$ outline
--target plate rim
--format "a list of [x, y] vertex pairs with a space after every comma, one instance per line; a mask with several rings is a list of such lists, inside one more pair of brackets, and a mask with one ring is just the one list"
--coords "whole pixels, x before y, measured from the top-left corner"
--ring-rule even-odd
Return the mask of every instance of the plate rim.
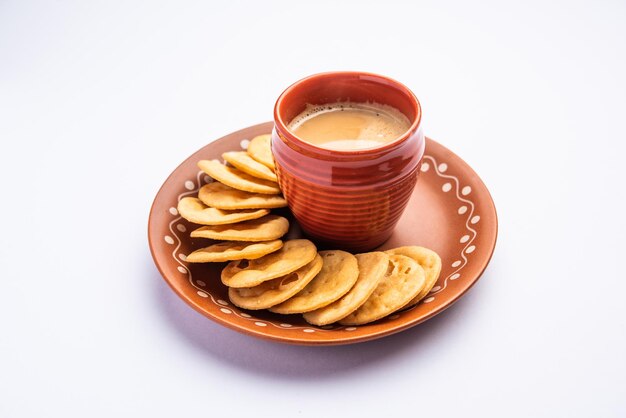
[[446, 302], [421, 317], [413, 319], [393, 327], [384, 329], [365, 335], [347, 335], [330, 340], [318, 340], [307, 338], [274, 335], [263, 332], [263, 328], [248, 328], [225, 319], [207, 310], [174, 286], [173, 280], [166, 275], [161, 264], [163, 261], [156, 254], [156, 240], [152, 233], [155, 216], [155, 207], [165, 187], [183, 166], [200, 152], [213, 143], [228, 137], [250, 129], [273, 128], [273, 121], [252, 125], [224, 135], [211, 141], [195, 151], [174, 168], [164, 181], [155, 195], [150, 209], [147, 227], [149, 248], [154, 263], [163, 279], [178, 296], [196, 311], [215, 322], [230, 329], [244, 334], [271, 341], [299, 345], [316, 346], [345, 345], [374, 340], [400, 332], [417, 325], [441, 313], [453, 305], [473, 287], [483, 275], [494, 254], [498, 235], [498, 215], [492, 195], [483, 181], [473, 168], [464, 160], [448, 148], [429, 137], [426, 137], [427, 147], [429, 143], [433, 143], [457, 159], [464, 164], [473, 178], [482, 188], [488, 198], [486, 202], [491, 215], [493, 235], [488, 241], [489, 246], [487, 256], [477, 262], [477, 272], [460, 291]]

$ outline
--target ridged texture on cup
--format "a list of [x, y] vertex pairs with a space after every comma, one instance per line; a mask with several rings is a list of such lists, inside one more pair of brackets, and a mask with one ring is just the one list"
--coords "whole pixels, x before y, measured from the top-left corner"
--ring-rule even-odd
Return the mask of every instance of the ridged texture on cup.
[[310, 236], [326, 244], [355, 251], [365, 251], [376, 247], [388, 239], [407, 204], [416, 182], [424, 149], [423, 133], [417, 131], [412, 137], [390, 149], [372, 153], [365, 160], [361, 157], [331, 156], [327, 149], [321, 152], [296, 147], [274, 129], [272, 144], [279, 184], [291, 210], [305, 232]]

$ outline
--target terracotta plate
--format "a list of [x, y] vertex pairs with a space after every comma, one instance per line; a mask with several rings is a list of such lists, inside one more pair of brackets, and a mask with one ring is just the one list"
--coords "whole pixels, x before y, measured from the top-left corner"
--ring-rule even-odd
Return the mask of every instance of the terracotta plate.
[[209, 144], [188, 158], [169, 176], [156, 196], [150, 214], [148, 230], [150, 248], [155, 262], [165, 280], [179, 296], [200, 313], [225, 326], [254, 336], [288, 343], [318, 345], [345, 344], [369, 340], [392, 334], [416, 325], [449, 307], [476, 282], [488, 264], [495, 247], [497, 232], [497, 220], [495, 208], [488, 190], [475, 172], [459, 157], [435, 141], [428, 139], [420, 177], [409, 204], [398, 225], [392, 238], [380, 248], [385, 249], [405, 245], [421, 245], [435, 250], [442, 256], [443, 268], [439, 279], [429, 296], [416, 306], [371, 324], [357, 327], [332, 326], [316, 327], [308, 325], [300, 315], [279, 315], [264, 311], [245, 311], [234, 306], [228, 301], [227, 288], [220, 282], [220, 272], [224, 264], [187, 264], [184, 256], [195, 249], [208, 245], [206, 240], [189, 238], [189, 233], [195, 226], [182, 219], [176, 210], [177, 202], [185, 196], [196, 196], [199, 187], [212, 180], [197, 169], [196, 162], [201, 159], [221, 158], [222, 152], [246, 148], [251, 137], [271, 132], [274, 123], [269, 122], [247, 128], [226, 136]]

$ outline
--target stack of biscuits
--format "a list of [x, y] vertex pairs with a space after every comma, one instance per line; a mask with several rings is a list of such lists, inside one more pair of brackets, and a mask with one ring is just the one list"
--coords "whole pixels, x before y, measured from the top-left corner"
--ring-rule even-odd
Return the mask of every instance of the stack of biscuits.
[[207, 238], [219, 242], [193, 252], [187, 256], [187, 261], [192, 263], [213, 262], [258, 258], [278, 250], [282, 247], [284, 243], [279, 239], [288, 231], [289, 223], [286, 218], [270, 214], [270, 209], [285, 207], [287, 203], [280, 193], [270, 151], [269, 157], [264, 153], [269, 145], [269, 134], [254, 138], [250, 143], [247, 151], [227, 152], [222, 155], [228, 166], [217, 160], [201, 160], [197, 166], [216, 181], [205, 185], [199, 191], [197, 197], [185, 197], [178, 202], [178, 210], [182, 217], [189, 221], [203, 226], [191, 232], [192, 238]]
[[441, 260], [435, 252], [424, 247], [408, 246], [382, 252], [372, 252], [354, 255], [342, 250], [319, 251], [309, 239], [280, 240], [289, 230], [288, 219], [270, 213], [270, 209], [284, 207], [288, 204], [280, 194], [271, 152], [269, 135], [261, 135], [252, 139], [246, 152], [226, 152], [222, 156], [228, 166], [216, 160], [199, 162], [197, 166], [216, 181], [201, 187], [197, 198], [187, 197], [180, 200], [178, 207], [180, 215], [191, 222], [204, 225], [191, 232], [191, 237], [209, 238], [218, 242], [188, 254], [186, 261], [193, 263], [228, 261], [221, 274], [221, 281], [229, 288], [228, 295], [233, 305], [250, 310], [267, 309], [278, 314], [303, 314], [305, 320], [311, 324], [321, 326], [337, 322], [343, 325], [359, 325], [378, 320], [400, 309], [415, 305], [430, 292], [438, 278], [441, 268]]

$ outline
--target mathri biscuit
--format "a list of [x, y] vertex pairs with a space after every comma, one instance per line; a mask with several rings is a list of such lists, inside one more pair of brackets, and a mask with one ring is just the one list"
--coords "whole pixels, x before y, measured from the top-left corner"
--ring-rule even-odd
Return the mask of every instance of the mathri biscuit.
[[260, 209], [232, 211], [224, 210], [206, 206], [201, 200], [193, 197], [185, 197], [179, 201], [177, 208], [180, 215], [185, 219], [193, 223], [204, 225], [221, 225], [235, 223], [262, 217], [268, 214], [270, 210], [264, 209]]
[[275, 166], [273, 156], [271, 150], [271, 135], [267, 134], [255, 137], [251, 141], [247, 149], [247, 153], [255, 160], [274, 170]]
[[420, 265], [415, 261], [408, 257], [400, 255], [390, 255], [387, 272], [374, 291], [366, 301], [358, 309], [339, 321], [341, 325], [360, 325], [375, 321], [384, 317], [402, 308], [410, 302], [421, 290], [425, 283], [425, 277], [424, 272]]
[[314, 310], [330, 304], [345, 295], [352, 287], [356, 281], [359, 274], [359, 270], [356, 257], [348, 252], [337, 250], [321, 251], [319, 253], [323, 260], [323, 265], [321, 270], [307, 286], [294, 296], [282, 303], [271, 308], [270, 311], [277, 313], [286, 314], [301, 313]]
[[417, 296], [407, 304], [407, 307], [415, 305], [429, 293], [437, 281], [441, 271], [442, 265], [441, 259], [437, 253], [427, 248], [418, 246], [405, 246], [385, 251], [389, 254], [397, 254], [407, 256], [414, 260], [424, 269], [425, 275], [425, 284], [423, 288]]
[[230, 263], [222, 270], [221, 279], [224, 284], [231, 287], [252, 287], [269, 280], [286, 275], [294, 271], [307, 264], [314, 259], [317, 254], [317, 250], [315, 246], [311, 241], [304, 239], [286, 241], [280, 250], [267, 256], [255, 260], [235, 262]]
[[254, 177], [235, 168], [227, 166], [216, 160], [202, 160], [198, 162], [198, 167], [211, 177], [229, 186], [240, 190], [257, 193], [266, 194], [279, 194], [280, 190], [277, 183], [261, 179]]
[[236, 189], [219, 182], [212, 182], [201, 187], [198, 194], [199, 199], [208, 206], [227, 210], [275, 208], [279, 208], [287, 206], [286, 200], [281, 195], [273, 195], [248, 192]]
[[193, 263], [220, 262], [245, 259], [256, 259], [278, 250], [283, 246], [282, 240], [273, 240], [273, 241], [249, 243], [247, 242], [236, 242], [230, 241], [220, 242], [195, 251], [190, 254], [186, 257], [186, 261]]
[[241, 151], [233, 151], [222, 154], [223, 159], [238, 169], [255, 177], [275, 182], [277, 182], [277, 177], [273, 170], [261, 163], [253, 159], [247, 152]]
[[191, 237], [198, 238], [206, 238], [218, 240], [243, 241], [267, 241], [277, 239], [281, 237], [288, 231], [289, 223], [286, 218], [275, 215], [267, 215], [261, 218], [232, 224], [208, 226], [201, 227], [191, 232]]
[[322, 267], [323, 262], [320, 256], [316, 255], [314, 259], [302, 267], [284, 276], [276, 278], [272, 280], [266, 281], [254, 287], [248, 288], [229, 288], [229, 298], [234, 305], [246, 309], [265, 309], [280, 303], [286, 300], [303, 289], [316, 275]]
[[356, 282], [349, 292], [338, 300], [324, 307], [304, 314], [304, 319], [311, 324], [321, 326], [336, 322], [353, 312], [366, 302], [378, 285], [381, 279], [385, 276], [389, 263], [389, 256], [382, 252], [371, 252], [356, 255], [358, 266], [359, 274]]

